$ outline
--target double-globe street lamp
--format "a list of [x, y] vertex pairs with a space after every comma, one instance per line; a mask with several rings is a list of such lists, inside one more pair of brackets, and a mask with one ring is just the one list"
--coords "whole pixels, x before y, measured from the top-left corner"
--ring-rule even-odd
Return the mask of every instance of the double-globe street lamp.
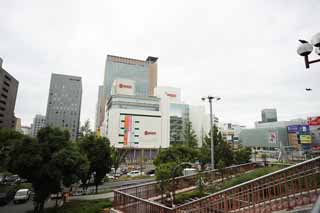
[[209, 101], [210, 109], [210, 124], [211, 132], [210, 130], [211, 140], [211, 169], [213, 170], [215, 169], [214, 162], [214, 147], [213, 136], [214, 126], [213, 119], [216, 119], [214, 118], [213, 117], [212, 103], [213, 101], [214, 100], [218, 101], [221, 100], [221, 98], [216, 96], [208, 96], [206, 97], [202, 97], [202, 101], [208, 100]]
[[320, 33], [316, 33], [312, 38], [310, 44], [308, 41], [304, 40], [298, 40], [302, 43], [298, 46], [297, 53], [301, 56], [303, 56], [305, 61], [305, 65], [307, 69], [310, 68], [310, 64], [318, 62], [320, 62], [320, 58], [315, 60], [309, 60], [309, 54], [311, 54], [313, 50], [313, 45], [315, 48], [315, 53], [320, 56]]

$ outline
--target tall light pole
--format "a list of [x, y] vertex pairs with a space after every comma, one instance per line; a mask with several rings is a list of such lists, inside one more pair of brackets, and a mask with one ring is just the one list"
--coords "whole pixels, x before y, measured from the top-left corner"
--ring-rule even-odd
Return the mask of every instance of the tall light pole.
[[222, 99], [220, 97], [212, 96], [208, 96], [206, 97], [202, 97], [202, 101], [205, 101], [207, 99], [209, 101], [210, 109], [210, 121], [211, 135], [210, 133], [211, 137], [211, 169], [213, 170], [215, 169], [214, 162], [214, 150], [213, 133], [214, 132], [213, 113], [212, 104], [213, 100], [214, 100], [218, 101]]
[[315, 60], [309, 60], [309, 54], [311, 54], [313, 50], [313, 45], [315, 48], [315, 53], [320, 56], [320, 33], [318, 33], [314, 35], [311, 40], [311, 43], [305, 40], [298, 40], [302, 43], [298, 46], [297, 52], [299, 55], [304, 57], [305, 65], [307, 69], [310, 68], [310, 64], [320, 62], [320, 58]]

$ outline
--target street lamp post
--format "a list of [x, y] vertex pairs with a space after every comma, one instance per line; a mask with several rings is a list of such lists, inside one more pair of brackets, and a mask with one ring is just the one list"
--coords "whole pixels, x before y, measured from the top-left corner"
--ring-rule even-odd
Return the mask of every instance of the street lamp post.
[[204, 100], [208, 99], [210, 107], [210, 120], [211, 136], [211, 168], [213, 171], [215, 167], [214, 164], [214, 146], [213, 137], [214, 125], [213, 121], [214, 117], [213, 119], [212, 101], [214, 100], [218, 101], [222, 99], [220, 97], [212, 96], [206, 96], [208, 97], [204, 97], [203, 96], [202, 101], [206, 101]]
[[305, 40], [298, 40], [302, 43], [298, 46], [297, 52], [299, 55], [304, 57], [305, 65], [307, 69], [310, 68], [310, 64], [318, 62], [320, 62], [320, 58], [315, 60], [309, 60], [309, 54], [311, 54], [313, 50], [313, 46], [316, 48], [315, 51], [316, 54], [320, 56], [320, 33], [318, 33], [314, 35], [311, 40], [311, 43]]

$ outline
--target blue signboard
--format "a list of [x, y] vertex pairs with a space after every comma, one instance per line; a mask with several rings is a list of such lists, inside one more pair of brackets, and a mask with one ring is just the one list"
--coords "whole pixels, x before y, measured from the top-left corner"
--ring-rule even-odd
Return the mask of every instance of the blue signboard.
[[310, 134], [310, 129], [308, 125], [291, 125], [287, 127], [288, 133], [296, 133], [300, 135], [301, 134]]
[[310, 134], [310, 129], [308, 125], [299, 125], [299, 134], [301, 135]]
[[299, 126], [301, 125], [291, 125], [287, 127], [288, 133], [298, 133], [299, 131]]

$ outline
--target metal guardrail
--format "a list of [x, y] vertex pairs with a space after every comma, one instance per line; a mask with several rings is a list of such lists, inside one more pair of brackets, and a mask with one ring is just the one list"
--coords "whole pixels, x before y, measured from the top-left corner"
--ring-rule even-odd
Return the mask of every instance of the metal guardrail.
[[[113, 190], [114, 194], [114, 200], [113, 205], [115, 209], [123, 212], [134, 213], [132, 212], [143, 213], [153, 212], [156, 213], [168, 213], [175, 212], [175, 210], [159, 203], [147, 199], [161, 197], [160, 184], [158, 181], [148, 183], [135, 186], [122, 188], [115, 190]], [[175, 180], [175, 189], [178, 190], [184, 189], [196, 185], [198, 178], [197, 174], [192, 175], [177, 177]], [[224, 171], [224, 177], [227, 178], [230, 176], [256, 168], [256, 163], [249, 163], [228, 167]], [[206, 181], [211, 181], [219, 179], [220, 175], [218, 170], [212, 170], [210, 171], [206, 171], [202, 173], [202, 178]]]
[[319, 194], [320, 180], [320, 157], [312, 159], [269, 174], [210, 195], [178, 207], [174, 212], [181, 213], [220, 212], [271, 212], [286, 209], [294, 209], [295, 207], [310, 204], [315, 202]]

